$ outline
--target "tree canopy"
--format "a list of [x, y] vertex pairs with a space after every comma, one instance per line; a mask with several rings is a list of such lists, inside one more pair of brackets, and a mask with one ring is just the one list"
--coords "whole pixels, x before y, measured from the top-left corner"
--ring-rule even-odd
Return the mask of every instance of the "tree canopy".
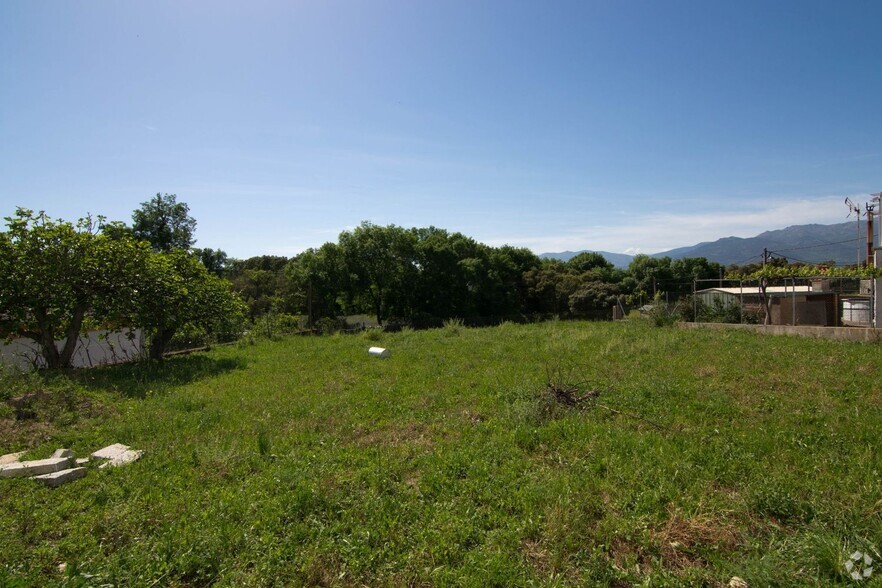
[[[84, 320], [88, 316], [94, 322], [113, 320], [123, 314], [121, 309], [136, 288], [137, 268], [149, 252], [145, 246], [129, 239], [116, 239], [97, 233], [92, 219], [86, 217], [75, 224], [61, 220], [52, 220], [47, 215], [19, 208], [15, 216], [6, 218], [8, 230], [0, 234], [0, 313], [0, 328], [6, 337], [20, 336], [29, 338], [38, 343], [47, 366], [53, 368], [70, 366]], [[57, 340], [63, 340], [60, 350], [56, 344]]]
[[196, 222], [189, 214], [189, 208], [186, 203], [178, 202], [176, 195], [157, 193], [155, 197], [145, 202], [141, 203], [141, 207], [133, 212], [133, 233], [136, 238], [148, 241], [155, 251], [169, 251], [173, 249], [189, 249], [195, 242], [193, 235], [195, 230]]
[[15, 216], [6, 218], [8, 229], [0, 234], [0, 332], [5, 338], [26, 337], [38, 343], [47, 368], [70, 367], [80, 334], [87, 322], [93, 327], [143, 329], [150, 341], [151, 356], [160, 358], [171, 337], [182, 329], [196, 328], [215, 333], [235, 331], [245, 309], [226, 281], [210, 273], [195, 255], [183, 249], [154, 252], [147, 241], [137, 239], [117, 224], [108, 225], [114, 230], [99, 230], [95, 222], [87, 217], [74, 224], [25, 209], [18, 209]]

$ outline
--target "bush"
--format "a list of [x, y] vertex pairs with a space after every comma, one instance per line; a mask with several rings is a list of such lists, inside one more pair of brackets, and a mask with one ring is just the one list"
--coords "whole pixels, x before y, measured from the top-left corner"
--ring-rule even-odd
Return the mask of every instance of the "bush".
[[679, 319], [674, 309], [670, 308], [667, 303], [662, 300], [660, 296], [656, 296], [651, 309], [647, 314], [649, 318], [655, 326], [660, 327], [671, 326]]
[[330, 317], [324, 317], [315, 322], [314, 328], [321, 334], [333, 334], [345, 329], [346, 325], [345, 319]]
[[265, 338], [270, 340], [274, 340], [286, 335], [294, 334], [302, 330], [302, 321], [300, 317], [285, 313], [280, 313], [271, 309], [271, 311], [257, 318], [254, 323], [251, 330], [251, 334], [259, 338]]
[[726, 304], [721, 299], [715, 298], [710, 306], [699, 301], [700, 306], [698, 307], [697, 320], [701, 322], [730, 323], [742, 323], [742, 309], [740, 304]]

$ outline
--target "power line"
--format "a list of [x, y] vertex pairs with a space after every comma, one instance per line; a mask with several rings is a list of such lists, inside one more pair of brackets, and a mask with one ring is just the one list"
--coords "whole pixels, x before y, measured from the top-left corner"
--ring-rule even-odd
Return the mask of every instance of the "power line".
[[735, 264], [733, 265], [740, 266], [744, 265], [746, 264], [752, 260], [762, 258], [763, 256], [762, 254], [758, 254], [751, 257], [741, 262]]
[[861, 240], [858, 238], [854, 238], [850, 239], [836, 242], [824, 243], [819, 244], [781, 250], [785, 252], [790, 251], [796, 251], [813, 248], [842, 244], [849, 243], [853, 243]]
[[812, 262], [792, 257], [793, 256], [788, 256], [778, 251], [769, 251], [769, 253], [773, 253], [785, 257], [789, 261], [795, 261], [800, 263], [804, 263], [808, 265], [812, 265], [817, 262]]

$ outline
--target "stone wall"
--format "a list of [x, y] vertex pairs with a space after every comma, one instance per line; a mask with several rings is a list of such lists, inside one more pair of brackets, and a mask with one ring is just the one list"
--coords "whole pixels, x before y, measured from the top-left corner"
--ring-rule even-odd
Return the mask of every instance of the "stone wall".
[[788, 325], [766, 325], [719, 323], [693, 323], [679, 322], [678, 327], [690, 329], [697, 328], [718, 329], [737, 329], [746, 330], [773, 335], [790, 335], [840, 340], [871, 342], [879, 342], [882, 338], [882, 329], [855, 327], [794, 326]]

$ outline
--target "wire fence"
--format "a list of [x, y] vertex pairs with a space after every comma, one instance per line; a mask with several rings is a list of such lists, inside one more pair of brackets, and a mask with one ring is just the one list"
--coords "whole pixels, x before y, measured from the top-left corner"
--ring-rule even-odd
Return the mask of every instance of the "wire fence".
[[691, 300], [691, 322], [720, 322], [763, 323], [781, 325], [842, 326], [873, 327], [877, 301], [877, 281], [873, 279], [816, 276], [818, 277], [794, 277], [775, 279], [763, 284], [758, 280], [695, 280]]

